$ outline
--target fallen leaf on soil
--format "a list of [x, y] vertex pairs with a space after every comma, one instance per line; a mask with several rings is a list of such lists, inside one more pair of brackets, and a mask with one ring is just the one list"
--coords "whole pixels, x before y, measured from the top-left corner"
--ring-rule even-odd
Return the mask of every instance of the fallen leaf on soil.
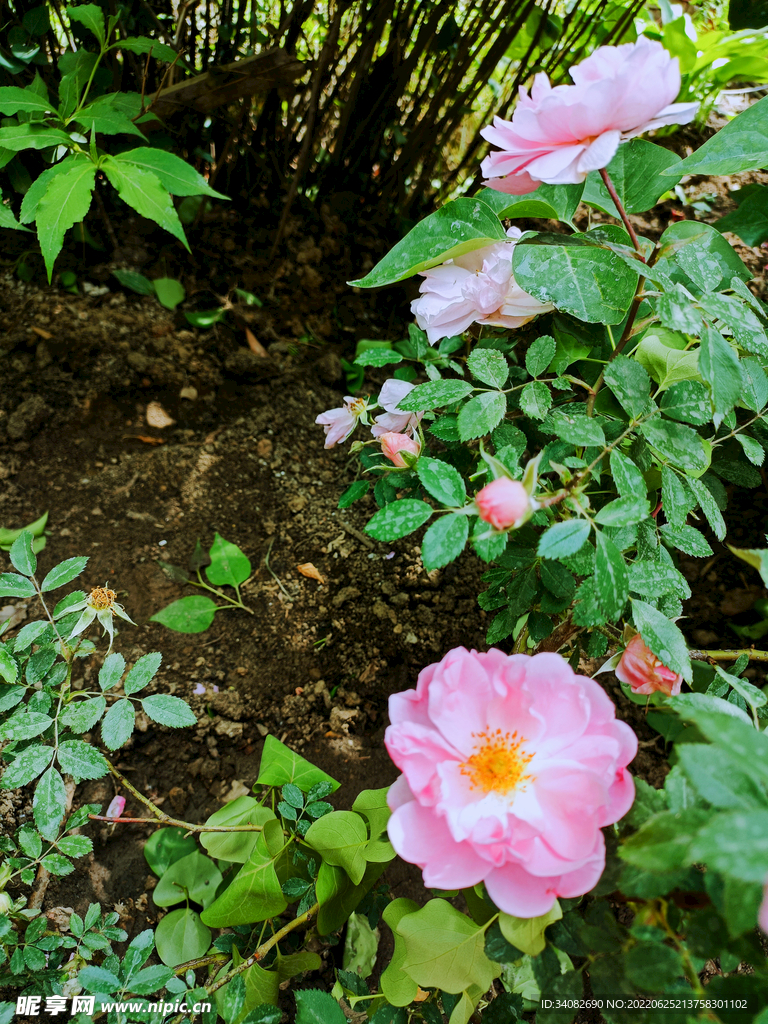
[[168, 415], [159, 402], [149, 402], [146, 409], [146, 418], [148, 425], [157, 428], [163, 428], [174, 424], [176, 421]]
[[257, 339], [247, 326], [245, 330], [246, 339], [250, 350], [258, 356], [265, 358], [268, 358], [268, 352]]
[[30, 329], [39, 336], [44, 339], [49, 340], [53, 337], [53, 334], [46, 330], [35, 326]]
[[143, 435], [123, 435], [123, 439], [135, 439], [144, 443], [157, 445], [165, 443], [164, 439]]
[[322, 585], [326, 582], [322, 575], [312, 563], [304, 563], [297, 566], [297, 569], [299, 573], [308, 578], [314, 579]]
[[224, 793], [220, 799], [225, 803], [230, 802], [242, 796], [249, 795], [251, 791], [249, 787], [239, 780], [235, 779], [232, 782], [228, 792]]

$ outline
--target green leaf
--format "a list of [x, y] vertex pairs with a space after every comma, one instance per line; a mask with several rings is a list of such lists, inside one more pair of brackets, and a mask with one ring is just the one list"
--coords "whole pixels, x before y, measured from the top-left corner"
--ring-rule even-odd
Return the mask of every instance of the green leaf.
[[335, 811], [324, 816], [313, 823], [305, 836], [305, 841], [322, 856], [323, 860], [330, 865], [343, 868], [347, 873], [354, 884], [359, 884], [366, 870], [365, 846], [368, 841], [367, 829], [362, 817], [351, 811]]
[[643, 824], [640, 829], [625, 840], [619, 848], [619, 856], [630, 863], [650, 872], [671, 872], [692, 861], [688, 853], [698, 830], [711, 819], [711, 813], [695, 807], [680, 811], [665, 811], [655, 815]]
[[131, 995], [149, 995], [159, 991], [174, 977], [174, 972], [168, 967], [157, 965], [152, 965], [131, 976], [129, 988]]
[[739, 762], [725, 751], [718, 749], [710, 744], [686, 743], [680, 745], [677, 752], [678, 762], [694, 787], [703, 799], [717, 808], [728, 810], [736, 808], [765, 808], [767, 800], [765, 793]]
[[598, 422], [593, 418], [584, 415], [580, 406], [557, 407], [550, 415], [551, 431], [564, 441], [577, 446], [603, 447], [606, 443], [603, 431]]
[[588, 520], [570, 520], [563, 522], [557, 523], [547, 529], [539, 540], [537, 552], [539, 557], [550, 559], [559, 559], [574, 554], [582, 548], [588, 539], [591, 530], [591, 526]]
[[297, 1012], [294, 1024], [346, 1024], [346, 1019], [338, 1003], [329, 993], [316, 989], [306, 989], [295, 992]]
[[56, 768], [50, 767], [45, 772], [40, 779], [35, 790], [33, 801], [33, 810], [35, 823], [39, 831], [46, 840], [53, 841], [58, 835], [58, 831], [65, 812], [66, 802], [66, 792], [63, 780]]
[[370, 487], [370, 481], [366, 480], [357, 480], [350, 485], [344, 492], [339, 499], [338, 508], [347, 508], [366, 494]]
[[96, 748], [81, 740], [67, 740], [59, 744], [58, 751], [58, 760], [62, 771], [73, 776], [78, 780], [101, 778], [108, 773], [109, 768], [104, 757]]
[[114, 106], [114, 96], [101, 97], [78, 112], [75, 119], [77, 124], [83, 128], [84, 133], [94, 132], [105, 135], [128, 134], [137, 136], [143, 139], [144, 135], [128, 115]]
[[48, 766], [52, 759], [54, 751], [52, 747], [39, 744], [34, 744], [19, 752], [11, 763], [5, 768], [0, 785], [5, 789], [14, 789], [28, 784], [40, 775]]
[[473, 377], [492, 387], [500, 389], [506, 383], [509, 373], [509, 366], [505, 357], [501, 352], [491, 349], [474, 349], [470, 354], [467, 361], [468, 369]]
[[77, 857], [86, 856], [92, 852], [93, 848], [93, 843], [91, 839], [85, 836], [75, 835], [61, 837], [58, 843], [59, 850], [64, 854], [71, 857]]
[[[178, 55], [176, 51], [171, 47], [156, 40], [140, 37], [127, 37], [118, 41], [114, 46], [123, 51], [127, 51], [139, 54], [150, 54], [154, 59], [171, 63], [175, 61]], [[186, 193], [171, 193], [175, 194], [188, 194]]]
[[124, 166], [125, 173], [130, 173], [131, 169], [136, 168], [157, 177], [163, 186], [171, 195], [180, 196], [205, 195], [215, 198], [227, 200], [226, 196], [213, 190], [201, 175], [182, 159], [167, 151], [146, 147], [141, 147], [118, 155], [113, 159], [118, 166]]
[[209, 582], [217, 586], [226, 585], [237, 587], [248, 579], [251, 573], [251, 564], [240, 548], [225, 539], [216, 532], [213, 544], [209, 551], [211, 562], [204, 570]]
[[359, 885], [355, 887], [344, 870], [322, 862], [320, 866], [316, 885], [317, 899], [320, 904], [317, 922], [318, 933], [322, 935], [328, 935], [342, 927], [352, 912], [356, 910], [362, 899], [382, 874], [386, 867], [386, 862], [373, 862], [368, 864], [365, 874]]
[[595, 567], [595, 580], [598, 602], [609, 620], [618, 618], [625, 606], [629, 592], [626, 564], [620, 551], [604, 532], [598, 532]]
[[525, 358], [525, 365], [528, 372], [534, 378], [539, 377], [547, 368], [554, 358], [556, 350], [556, 342], [552, 336], [543, 336], [536, 339], [527, 350]]
[[698, 364], [699, 360], [699, 350], [685, 351], [685, 340], [670, 332], [663, 336], [658, 332], [645, 334], [634, 352], [634, 358], [660, 386], [659, 391], [665, 390], [678, 381], [701, 380]]
[[17, 571], [25, 576], [29, 577], [33, 576], [37, 568], [37, 561], [32, 549], [32, 535], [29, 531], [23, 530], [13, 543], [10, 549], [10, 559], [14, 567]]
[[448, 203], [419, 222], [363, 279], [347, 282], [354, 287], [379, 287], [399, 281], [444, 262], [492, 243], [507, 240], [505, 232], [498, 218], [488, 206], [476, 199], [459, 198]]
[[363, 352], [355, 358], [354, 365], [365, 366], [382, 367], [388, 365], [393, 365], [402, 362], [404, 357], [390, 348], [382, 349], [370, 349]]
[[557, 219], [573, 227], [572, 221], [584, 189], [584, 184], [556, 185], [541, 184], [534, 192], [518, 196], [510, 195], [491, 188], [484, 188], [477, 194], [477, 198], [488, 205], [500, 219], [513, 218], [532, 218]]
[[140, 295], [154, 295], [155, 292], [154, 283], [143, 275], [133, 271], [132, 270], [113, 270], [113, 276], [118, 280], [120, 284]]
[[78, 974], [78, 981], [87, 991], [104, 994], [111, 994], [118, 991], [120, 987], [120, 979], [113, 973], [104, 968], [89, 965], [81, 969]]
[[680, 550], [694, 557], [707, 557], [713, 554], [712, 548], [701, 533], [693, 527], [688, 525], [676, 526], [666, 524], [660, 528], [661, 537], [667, 545]]
[[698, 309], [693, 304], [693, 298], [686, 288], [680, 284], [675, 284], [674, 287], [657, 297], [655, 301], [657, 313], [662, 324], [669, 329], [691, 335], [698, 335], [701, 329], [702, 317]]
[[46, 592], [55, 589], [66, 584], [79, 575], [84, 569], [89, 559], [84, 556], [78, 556], [68, 559], [51, 569], [44, 579], [41, 585], [41, 591]]
[[194, 838], [186, 835], [183, 829], [177, 828], [164, 828], [158, 830], [151, 835], [144, 846], [144, 854], [149, 866], [154, 873], [161, 877], [169, 869], [171, 865], [180, 859], [197, 850], [197, 845]]
[[282, 890], [275, 868], [275, 861], [281, 852], [284, 844], [283, 832], [276, 818], [265, 822], [251, 855], [226, 889], [203, 913], [202, 920], [212, 927], [229, 927], [241, 924], [250, 924], [269, 919], [283, 912], [288, 905]]
[[390, 503], [375, 514], [365, 527], [365, 532], [377, 540], [384, 541], [390, 541], [398, 539], [412, 533], [425, 523], [433, 513], [433, 509], [425, 502], [417, 499], [401, 499]]
[[484, 929], [478, 926], [444, 900], [434, 898], [418, 911], [404, 915], [396, 926], [396, 932], [403, 940], [405, 952], [402, 968], [421, 988], [437, 987], [448, 993], [460, 993], [474, 984], [485, 992], [502, 968], [488, 959], [484, 951]]
[[46, 98], [39, 95], [30, 88], [22, 88], [15, 86], [0, 87], [0, 113], [10, 116], [22, 112], [30, 112], [47, 113], [53, 109], [52, 105]]
[[719, 291], [730, 286], [731, 279], [735, 276], [747, 281], [752, 276], [728, 242], [711, 226], [697, 221], [685, 220], [673, 224], [667, 228], [660, 239], [656, 269], [667, 274], [674, 274], [675, 265], [679, 266], [697, 287], [706, 293]]
[[[11, 684], [15, 683], [18, 676], [18, 665], [4, 645], [0, 644], [0, 675], [6, 682]], [[8, 704], [6, 701], [8, 692], [7, 688], [0, 691], [0, 711], [7, 710], [15, 705], [18, 701]], [[24, 688], [18, 688], [23, 695]]]
[[578, 234], [569, 236], [542, 233], [534, 237], [518, 242], [514, 247], [513, 269], [516, 282], [527, 292], [543, 302], [550, 302], [558, 309], [569, 313], [588, 323], [618, 324], [622, 321], [632, 302], [639, 274], [615, 255], [609, 248], [598, 245]]
[[193, 595], [177, 600], [151, 617], [149, 621], [159, 622], [168, 628], [181, 633], [200, 633], [209, 628], [213, 621], [217, 605], [210, 598], [200, 595]]
[[712, 406], [709, 395], [705, 387], [697, 381], [685, 380], [672, 385], [664, 393], [661, 400], [661, 409], [665, 416], [675, 420], [698, 425], [703, 425], [712, 419]]
[[694, 478], [689, 478], [688, 485], [696, 498], [702, 511], [715, 535], [720, 541], [724, 540], [726, 533], [726, 527], [725, 522], [712, 494], [702, 481]]
[[125, 667], [125, 660], [123, 656], [117, 652], [113, 652], [106, 657], [99, 672], [98, 681], [102, 692], [108, 691], [117, 685], [122, 677]]
[[746, 456], [752, 464], [758, 467], [762, 465], [765, 459], [765, 451], [760, 443], [752, 437], [740, 433], [736, 435], [736, 440], [741, 446]]
[[700, 436], [690, 427], [656, 417], [642, 424], [640, 430], [654, 449], [658, 452], [661, 459], [666, 459], [673, 465], [685, 471], [689, 476], [702, 474], [710, 465], [711, 451]]
[[50, 628], [48, 622], [44, 620], [30, 623], [22, 628], [17, 635], [14, 642], [14, 649], [18, 652], [22, 651], [31, 646], [32, 642], [41, 642], [37, 639]]
[[197, 724], [197, 720], [188, 704], [182, 699], [166, 694], [156, 694], [141, 699], [142, 708], [149, 718], [158, 723], [171, 728], [180, 728], [192, 726]]
[[389, 964], [381, 975], [380, 986], [389, 1003], [395, 1006], [406, 1006], [413, 1001], [418, 991], [418, 984], [403, 970], [406, 959], [406, 949], [404, 941], [398, 933], [397, 928], [402, 919], [407, 915], [417, 912], [420, 907], [412, 900], [400, 897], [392, 901], [383, 911], [383, 919], [392, 931], [395, 945], [394, 952]]
[[[606, 168], [626, 213], [631, 214], [644, 212], [652, 209], [662, 194], [673, 188], [683, 172], [673, 178], [674, 168], [680, 165], [680, 160], [668, 150], [641, 139], [636, 138], [618, 147], [617, 153]], [[594, 171], [588, 175], [582, 197], [583, 202], [618, 218], [619, 214], [598, 172]]]
[[610, 454], [610, 466], [615, 485], [620, 495], [627, 496], [643, 496], [646, 490], [646, 485], [641, 472], [633, 462], [615, 448]]
[[650, 380], [646, 369], [638, 361], [619, 355], [608, 364], [605, 369], [604, 380], [623, 408], [632, 419], [636, 419], [648, 412], [651, 406], [650, 393]]
[[705, 382], [709, 385], [716, 414], [715, 424], [718, 426], [724, 415], [731, 411], [740, 397], [742, 388], [742, 380], [738, 357], [732, 348], [719, 332], [704, 323], [701, 335], [701, 346], [699, 362], [699, 370]]
[[[189, 960], [203, 956], [209, 948], [211, 941], [211, 931], [202, 922], [199, 914], [189, 909], [179, 909], [166, 914], [159, 922], [156, 929], [155, 938], [158, 957], [169, 967], [173, 968]], [[85, 972], [81, 971], [79, 977]]]
[[442, 460], [422, 456], [417, 463], [417, 474], [424, 487], [433, 498], [450, 507], [461, 507], [466, 499], [466, 490], [463, 479], [455, 468]]
[[601, 525], [611, 527], [624, 527], [637, 524], [648, 518], [650, 514], [650, 508], [648, 500], [644, 497], [635, 497], [628, 495], [624, 495], [606, 504], [595, 515], [594, 520]]
[[27, 598], [34, 597], [36, 593], [35, 588], [31, 581], [22, 576], [12, 573], [0, 573], [0, 597]]
[[427, 530], [422, 541], [422, 557], [425, 568], [428, 572], [446, 565], [458, 558], [464, 549], [468, 538], [468, 521], [466, 515], [456, 514], [443, 516], [434, 522]]
[[302, 792], [309, 793], [312, 787], [320, 783], [330, 784], [329, 792], [334, 792], [341, 784], [291, 750], [272, 735], [268, 735], [265, 739], [256, 784], [271, 786], [282, 786], [288, 783], [294, 783]]
[[768, 96], [749, 107], [730, 122], [681, 163], [669, 168], [669, 174], [678, 176], [682, 174], [727, 175], [749, 170], [760, 169], [768, 165], [768, 131], [766, 119], [768, 112]]
[[66, 172], [58, 175], [52, 179], [36, 210], [36, 222], [41, 249], [43, 254], [50, 284], [55, 260], [61, 250], [65, 233], [74, 224], [84, 219], [90, 207], [91, 197], [95, 182], [96, 166], [91, 162], [78, 161]]
[[438, 380], [425, 383], [417, 386], [400, 401], [397, 407], [398, 411], [426, 411], [457, 402], [471, 393], [474, 389], [472, 384], [466, 381], [458, 380]]
[[56, 146], [65, 146], [69, 148], [73, 146], [72, 139], [62, 130], [27, 123], [18, 125], [0, 128], [0, 150], [5, 149], [13, 152], [17, 152], [27, 149], [37, 150], [50, 148]]
[[181, 223], [168, 193], [156, 174], [133, 165], [119, 164], [113, 157], [106, 157], [101, 168], [122, 199], [139, 214], [155, 222], [182, 242], [185, 248], [189, 248]]
[[112, 705], [103, 720], [101, 725], [102, 739], [105, 745], [111, 750], [115, 750], [123, 746], [128, 740], [132, 734], [135, 726], [135, 711], [132, 702], [124, 698]]
[[765, 882], [765, 864], [768, 857], [768, 809], [751, 809], [747, 812], [739, 810], [718, 815], [710, 819], [694, 839], [689, 856], [689, 861], [703, 861], [708, 868], [747, 882]]
[[373, 841], [383, 834], [386, 828], [391, 812], [387, 803], [387, 795], [390, 787], [384, 787], [376, 790], [364, 790], [359, 793], [352, 806], [352, 810], [364, 815], [368, 820], [370, 827], [370, 836]]
[[186, 295], [184, 287], [177, 279], [165, 277], [155, 279], [152, 283], [154, 291], [158, 300], [163, 307], [172, 311], [185, 299]]
[[104, 15], [102, 9], [94, 4], [82, 4], [78, 6], [68, 6], [67, 11], [70, 20], [78, 22], [85, 26], [97, 39], [102, 46], [105, 44], [105, 32]]
[[193, 901], [204, 906], [212, 902], [218, 887], [222, 880], [222, 875], [211, 858], [195, 851], [177, 860], [164, 872], [152, 894], [152, 898], [157, 906], [164, 907], [185, 901], [188, 897]]
[[[731, 232], [739, 236], [747, 246], [756, 247], [768, 238], [768, 188], [762, 185], [751, 184], [737, 191], [731, 191], [730, 197], [738, 203], [738, 208], [715, 221], [713, 226], [720, 232]], [[768, 150], [768, 138], [766, 144]]]
[[[200, 835], [201, 846], [214, 858], [234, 863], [246, 863], [257, 842], [259, 833], [255, 831], [251, 833], [241, 832], [225, 833], [205, 832]], [[243, 796], [228, 803], [206, 820], [205, 825], [228, 826], [240, 826], [248, 824], [263, 826], [265, 822], [277, 818], [270, 808], [260, 806], [253, 797]]]
[[544, 419], [552, 403], [552, 395], [546, 384], [540, 381], [533, 381], [526, 384], [521, 390], [519, 398], [520, 409], [525, 415], [534, 419]]
[[20, 710], [0, 725], [0, 740], [19, 741], [29, 739], [41, 734], [53, 723], [54, 719], [45, 714], [37, 712], [29, 712], [24, 709]]
[[682, 633], [678, 627], [665, 616], [651, 605], [638, 599], [632, 599], [632, 615], [635, 626], [642, 635], [644, 642], [665, 666], [682, 675], [688, 683], [693, 679], [691, 663], [686, 643]]
[[715, 294], [711, 295], [703, 295], [699, 301], [702, 309], [712, 317], [720, 319], [732, 332], [735, 342], [748, 352], [764, 356], [768, 353], [768, 341], [764, 325], [748, 305], [739, 297], [727, 295]]
[[545, 930], [548, 926], [561, 919], [564, 915], [559, 903], [556, 899], [551, 909], [544, 915], [527, 919], [518, 918], [503, 912], [499, 915], [499, 926], [506, 941], [529, 956], [538, 956], [544, 949], [546, 945]]

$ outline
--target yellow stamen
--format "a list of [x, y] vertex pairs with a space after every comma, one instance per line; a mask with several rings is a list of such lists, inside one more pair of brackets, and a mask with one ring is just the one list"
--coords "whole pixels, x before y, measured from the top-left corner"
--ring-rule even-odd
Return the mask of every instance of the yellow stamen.
[[532, 780], [532, 776], [525, 774], [525, 769], [534, 756], [523, 751], [524, 738], [518, 738], [517, 732], [503, 734], [498, 728], [495, 732], [488, 730], [471, 735], [477, 740], [473, 754], [460, 767], [461, 774], [471, 777], [470, 787], [482, 789], [486, 793], [493, 792], [506, 796], [520, 785]]
[[103, 610], [112, 608], [115, 602], [116, 596], [116, 592], [104, 588], [99, 587], [92, 589], [88, 601], [92, 608], [99, 610]]

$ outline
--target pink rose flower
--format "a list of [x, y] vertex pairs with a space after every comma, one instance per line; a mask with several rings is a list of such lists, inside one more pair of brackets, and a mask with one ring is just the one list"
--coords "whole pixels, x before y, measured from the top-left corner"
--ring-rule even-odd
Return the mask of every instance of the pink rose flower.
[[382, 454], [398, 468], [409, 468], [409, 462], [403, 457], [403, 453], [408, 453], [416, 459], [420, 455], [421, 446], [419, 442], [401, 433], [389, 432], [380, 435], [378, 439], [381, 444]]
[[106, 813], [106, 817], [116, 819], [120, 817], [124, 810], [126, 802], [125, 798], [121, 796], [115, 796], [109, 805]]
[[513, 243], [521, 236], [520, 230], [513, 227], [506, 232], [512, 242], [500, 242], [480, 248], [450, 260], [421, 274], [426, 279], [420, 286], [421, 297], [411, 302], [411, 309], [420, 328], [426, 332], [431, 345], [444, 338], [460, 334], [474, 322], [510, 328], [520, 327], [538, 315], [554, 308], [551, 304], [540, 302], [521, 289], [512, 276]]
[[765, 882], [763, 899], [758, 914], [758, 925], [764, 933], [768, 934], [768, 877]]
[[344, 442], [354, 430], [359, 419], [365, 416], [367, 405], [365, 398], [353, 398], [346, 395], [343, 407], [329, 410], [321, 414], [316, 418], [315, 423], [324, 426], [326, 437], [324, 448], [331, 449], [335, 444]]
[[484, 654], [458, 647], [420, 673], [416, 689], [393, 695], [388, 703], [391, 723], [384, 737], [389, 755], [403, 773], [390, 789], [387, 801], [393, 813], [388, 826], [389, 838], [401, 858], [422, 868], [425, 886], [444, 889], [465, 888], [483, 881], [497, 907], [524, 919], [548, 913], [557, 897], [576, 897], [594, 888], [604, 868], [605, 850], [601, 828], [619, 820], [632, 806], [635, 785], [625, 767], [635, 755], [638, 741], [629, 726], [616, 720], [613, 703], [595, 681], [575, 674], [559, 654], [507, 655], [494, 648]]
[[499, 530], [505, 530], [518, 524], [528, 516], [532, 508], [530, 497], [521, 482], [501, 477], [484, 486], [475, 498], [479, 517]]
[[680, 693], [683, 677], [662, 664], [658, 657], [647, 647], [639, 632], [631, 640], [624, 651], [615, 672], [618, 679], [630, 685], [631, 691], [636, 694], [648, 695], [658, 691], [673, 697]]
[[376, 416], [371, 431], [375, 438], [379, 438], [383, 434], [391, 432], [401, 433], [405, 432], [414, 437], [417, 426], [423, 416], [423, 412], [403, 412], [398, 409], [399, 402], [413, 389], [414, 385], [395, 378], [390, 378], [384, 383], [378, 398], [378, 404], [385, 410], [385, 414]]
[[698, 103], [673, 103], [680, 90], [681, 81], [678, 58], [672, 58], [660, 43], [642, 37], [634, 43], [599, 48], [569, 72], [575, 84], [552, 87], [545, 73], [536, 74], [530, 96], [522, 89], [511, 121], [496, 117], [492, 126], [481, 130], [482, 137], [500, 149], [481, 162], [486, 186], [512, 194], [526, 194], [542, 184], [582, 183], [589, 172], [607, 167], [622, 141], [667, 124], [685, 124], [694, 117]]

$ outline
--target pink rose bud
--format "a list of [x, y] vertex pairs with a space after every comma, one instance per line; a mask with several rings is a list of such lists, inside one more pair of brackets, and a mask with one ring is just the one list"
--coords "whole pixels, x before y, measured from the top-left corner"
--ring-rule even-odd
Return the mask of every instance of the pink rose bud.
[[475, 501], [480, 518], [500, 530], [505, 530], [513, 526], [530, 511], [530, 497], [521, 483], [502, 476], [486, 485], [476, 496]]
[[127, 800], [121, 796], [116, 796], [110, 803], [106, 813], [106, 817], [118, 819], [122, 814]]
[[623, 653], [615, 673], [618, 679], [630, 685], [632, 692], [636, 694], [649, 695], [657, 691], [673, 696], [680, 693], [683, 677], [662, 664], [658, 657], [647, 647], [640, 634], [636, 634], [629, 643]]
[[[388, 432], [379, 436], [382, 452], [397, 468], [409, 468], [419, 456], [421, 447], [419, 442], [404, 434], [393, 432]], [[410, 462], [405, 456], [411, 456]]]

